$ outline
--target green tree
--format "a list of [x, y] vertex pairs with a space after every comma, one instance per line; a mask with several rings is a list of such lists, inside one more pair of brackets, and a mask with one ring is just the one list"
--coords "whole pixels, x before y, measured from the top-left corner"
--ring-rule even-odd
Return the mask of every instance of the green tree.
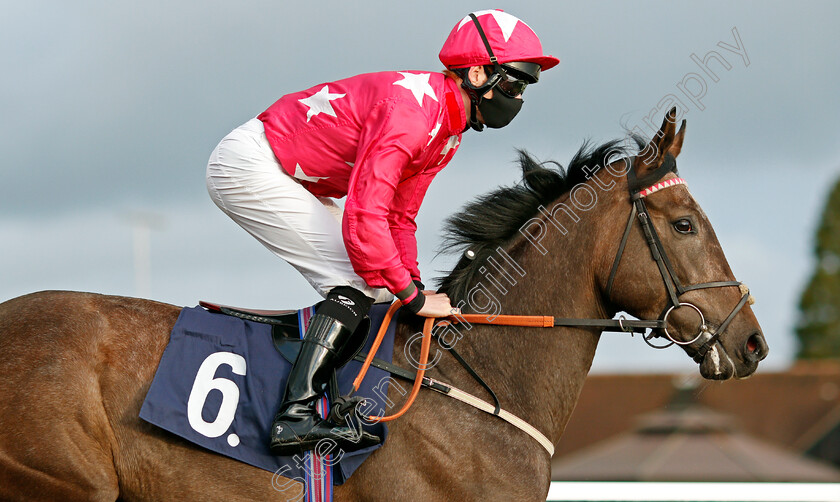
[[798, 358], [802, 359], [825, 358], [840, 358], [840, 181], [837, 181], [830, 194], [816, 235], [815, 253], [817, 260], [813, 275], [800, 300], [800, 317], [796, 330], [800, 343]]

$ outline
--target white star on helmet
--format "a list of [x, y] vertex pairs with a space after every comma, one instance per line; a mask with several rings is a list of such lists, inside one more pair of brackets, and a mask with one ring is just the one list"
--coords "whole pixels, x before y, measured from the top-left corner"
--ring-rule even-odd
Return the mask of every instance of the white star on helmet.
[[[527, 26], [527, 23], [508, 13], [498, 10], [485, 10], [472, 13], [477, 17], [488, 14], [492, 15], [501, 29], [504, 37], [505, 42], [507, 42], [512, 34], [518, 22], [521, 22]], [[459, 30], [467, 23], [472, 22], [470, 16], [466, 16], [458, 25]]]

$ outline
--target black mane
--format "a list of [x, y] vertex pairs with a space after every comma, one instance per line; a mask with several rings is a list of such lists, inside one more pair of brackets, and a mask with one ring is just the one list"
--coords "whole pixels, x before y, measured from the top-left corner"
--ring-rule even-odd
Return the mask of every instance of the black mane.
[[[623, 146], [618, 139], [594, 147], [586, 140], [565, 168], [556, 161], [538, 162], [524, 150], [518, 150], [520, 166], [523, 174], [522, 181], [512, 186], [501, 187], [470, 202], [458, 213], [448, 218], [444, 226], [442, 253], [473, 251], [472, 259], [463, 256], [450, 274], [440, 280], [439, 290], [448, 294], [454, 305], [465, 299], [469, 288], [487, 258], [496, 252], [497, 247], [505, 248], [510, 241], [519, 235], [519, 229], [530, 219], [536, 215], [540, 206], [546, 206], [571, 190], [574, 186], [587, 180], [586, 168], [591, 172], [604, 164], [606, 157], [626, 156], [631, 153], [630, 148]], [[635, 135], [629, 135], [641, 151], [647, 141]]]

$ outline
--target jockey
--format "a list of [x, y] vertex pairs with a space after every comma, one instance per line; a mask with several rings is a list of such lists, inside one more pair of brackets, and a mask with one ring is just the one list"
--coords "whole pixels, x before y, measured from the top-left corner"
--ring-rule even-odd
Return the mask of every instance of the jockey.
[[[348, 431], [320, 418], [314, 404], [324, 392], [341, 353], [356, 350], [365, 340], [365, 318], [373, 302], [391, 301], [395, 295], [408, 311], [424, 317], [444, 317], [457, 312], [446, 295], [424, 290], [418, 267], [415, 218], [431, 180], [451, 160], [466, 129], [500, 128], [508, 124], [520, 110], [525, 87], [538, 81], [540, 71], [555, 66], [560, 60], [543, 54], [538, 36], [523, 21], [498, 9], [470, 13], [453, 28], [438, 57], [447, 69], [442, 73], [408, 71], [365, 74], [324, 84], [280, 98], [263, 113], [228, 134], [213, 151], [207, 169], [207, 188], [217, 206], [271, 251], [294, 266], [325, 299], [309, 322], [298, 358], [291, 371], [281, 406], [271, 429], [270, 448], [277, 455], [290, 455], [313, 449], [321, 439], [331, 439], [347, 452], [378, 444], [381, 439], [365, 431], [354, 443]], [[332, 200], [346, 196], [343, 210]]]

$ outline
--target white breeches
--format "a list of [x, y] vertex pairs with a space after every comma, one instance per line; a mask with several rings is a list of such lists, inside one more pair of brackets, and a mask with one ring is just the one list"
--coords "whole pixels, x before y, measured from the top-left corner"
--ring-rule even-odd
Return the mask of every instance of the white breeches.
[[370, 287], [354, 272], [342, 239], [341, 222], [343, 209], [331, 198], [315, 196], [284, 171], [275, 156], [267, 140], [262, 122], [254, 117], [222, 139], [210, 156], [206, 173], [207, 189], [214, 203], [239, 225], [258, 240], [273, 253], [285, 260], [300, 272], [324, 298], [333, 287], [350, 286], [360, 290], [377, 302], [390, 301], [394, 298], [386, 289]]

